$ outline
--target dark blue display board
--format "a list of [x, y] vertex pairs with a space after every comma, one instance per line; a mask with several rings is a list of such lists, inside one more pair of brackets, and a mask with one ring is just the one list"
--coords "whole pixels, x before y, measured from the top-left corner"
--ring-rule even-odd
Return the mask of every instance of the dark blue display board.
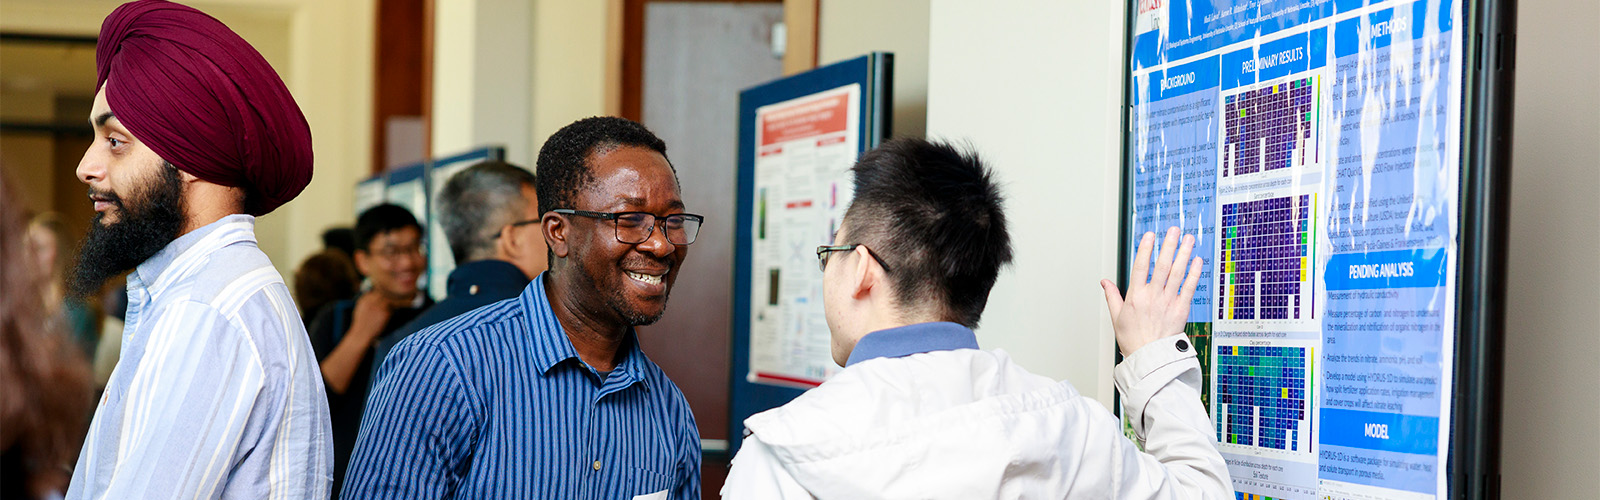
[[[751, 415], [782, 405], [801, 394], [803, 390], [796, 387], [753, 382], [747, 377], [751, 371], [752, 252], [757, 235], [754, 228], [757, 215], [756, 168], [758, 149], [757, 110], [762, 107], [837, 90], [854, 85], [859, 89], [858, 110], [852, 113], [858, 122], [850, 125], [857, 131], [855, 156], [873, 147], [889, 136], [892, 74], [892, 54], [874, 53], [869, 55], [829, 65], [747, 89], [740, 93], [739, 105], [738, 181], [733, 321], [732, 366], [730, 394], [730, 453], [736, 453], [744, 434], [743, 421]], [[827, 335], [826, 331], [810, 333]]]

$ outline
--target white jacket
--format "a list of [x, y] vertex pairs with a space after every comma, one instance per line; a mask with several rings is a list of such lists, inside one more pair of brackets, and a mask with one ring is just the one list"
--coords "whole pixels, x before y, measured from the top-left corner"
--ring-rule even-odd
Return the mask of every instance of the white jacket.
[[1199, 399], [1200, 369], [1191, 345], [1175, 336], [1150, 344], [1125, 359], [1114, 371], [1126, 414], [1134, 416], [1134, 432], [1145, 439], [1143, 453], [1123, 434], [1121, 422], [1098, 402], [1079, 394], [1070, 384], [1035, 375], [1016, 365], [1004, 351], [948, 350], [859, 362], [786, 405], [746, 419], [747, 434], [721, 492], [725, 498], [806, 498], [835, 499], [892, 498], [950, 498], [1217, 499], [1233, 497], [1230, 476], [1216, 446], [1215, 431]]

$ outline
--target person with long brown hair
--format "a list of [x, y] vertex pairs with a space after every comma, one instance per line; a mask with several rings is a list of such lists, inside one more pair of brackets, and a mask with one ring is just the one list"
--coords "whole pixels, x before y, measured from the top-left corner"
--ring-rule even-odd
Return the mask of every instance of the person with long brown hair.
[[70, 477], [70, 469], [88, 425], [87, 418], [93, 402], [90, 373], [86, 360], [52, 321], [37, 290], [50, 275], [32, 267], [33, 259], [25, 258], [28, 242], [25, 223], [14, 187], [5, 172], [0, 169], [0, 498], [46, 498], [62, 494]]

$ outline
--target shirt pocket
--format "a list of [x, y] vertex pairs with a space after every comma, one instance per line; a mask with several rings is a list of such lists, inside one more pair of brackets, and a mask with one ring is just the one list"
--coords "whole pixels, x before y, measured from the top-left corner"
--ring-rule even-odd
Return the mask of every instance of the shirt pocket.
[[[664, 492], [670, 494], [670, 490], [676, 485], [676, 475], [674, 474], [660, 472], [655, 470], [635, 467], [628, 470], [628, 483], [624, 490], [634, 497], [657, 498], [654, 494]], [[664, 495], [659, 498], [666, 498]]]

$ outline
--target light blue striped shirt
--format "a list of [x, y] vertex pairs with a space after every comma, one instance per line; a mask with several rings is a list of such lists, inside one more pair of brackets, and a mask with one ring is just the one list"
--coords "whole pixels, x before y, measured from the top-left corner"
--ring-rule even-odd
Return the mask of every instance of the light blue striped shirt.
[[699, 499], [700, 438], [690, 408], [680, 390], [640, 349], [630, 329], [621, 363], [606, 378], [582, 362], [550, 307], [542, 274], [516, 297], [484, 306], [409, 336], [391, 350], [373, 387], [341, 496], [345, 500], [405, 498], [625, 499], [654, 494], [648, 498]]
[[95, 415], [68, 489], [67, 499], [164, 499], [189, 498], [315, 499], [328, 497], [331, 480], [332, 448], [330, 421], [320, 372], [301, 321], [284, 281], [255, 243], [253, 216], [231, 215], [180, 237], [135, 269], [128, 277], [129, 303], [120, 356]]

